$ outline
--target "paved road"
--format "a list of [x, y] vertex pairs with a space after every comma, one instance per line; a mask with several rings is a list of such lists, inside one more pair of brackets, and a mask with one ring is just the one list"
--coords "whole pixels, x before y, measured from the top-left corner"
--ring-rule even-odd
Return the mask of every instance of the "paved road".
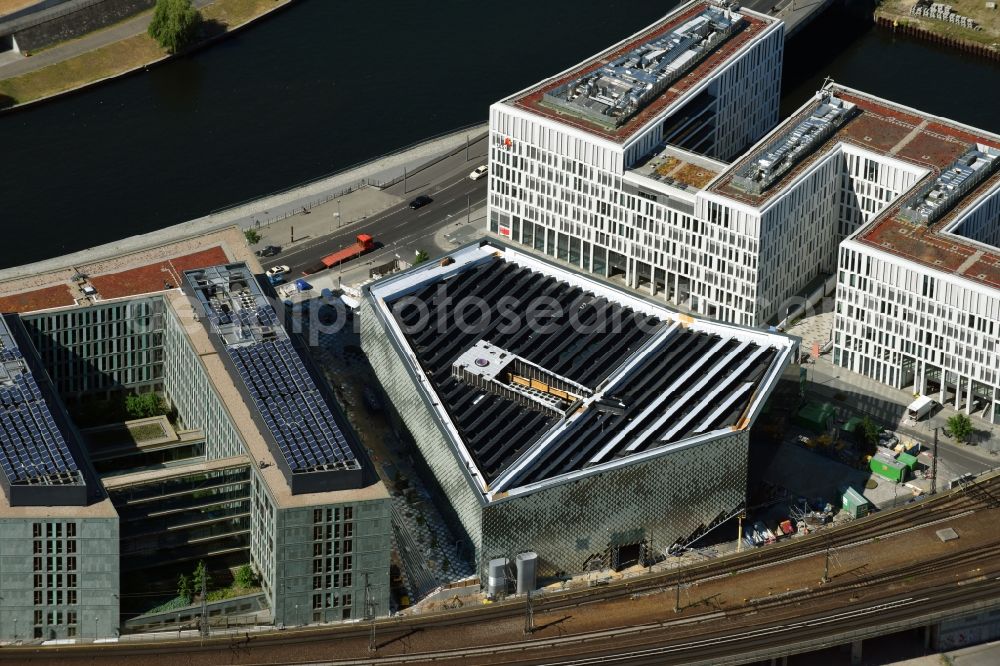
[[[464, 171], [453, 175], [438, 184], [410, 192], [410, 197], [425, 193], [434, 198], [433, 202], [417, 210], [411, 210], [408, 206], [409, 198], [397, 205], [364, 221], [352, 224], [331, 235], [321, 237], [288, 250], [273, 259], [275, 263], [287, 264], [296, 275], [317, 264], [321, 257], [352, 244], [359, 233], [369, 233], [382, 248], [398, 247], [400, 251], [414, 243], [417, 239], [431, 237], [444, 227], [465, 223], [470, 208], [475, 209], [486, 197], [486, 180], [471, 181]], [[360, 259], [343, 264], [343, 269], [349, 270], [364, 260]], [[409, 260], [413, 257], [402, 257]]]

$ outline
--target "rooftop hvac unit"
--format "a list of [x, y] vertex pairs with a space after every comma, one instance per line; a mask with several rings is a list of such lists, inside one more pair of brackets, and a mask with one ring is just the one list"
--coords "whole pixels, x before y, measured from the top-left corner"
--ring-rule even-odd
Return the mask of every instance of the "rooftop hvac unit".
[[527, 552], [516, 555], [517, 583], [516, 590], [517, 594], [526, 594], [537, 589], [537, 553], [533, 552]]

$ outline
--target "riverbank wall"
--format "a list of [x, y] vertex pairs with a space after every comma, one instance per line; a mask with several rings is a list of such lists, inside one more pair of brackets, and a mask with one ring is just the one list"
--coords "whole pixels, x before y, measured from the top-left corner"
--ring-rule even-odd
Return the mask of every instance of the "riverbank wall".
[[993, 60], [1000, 60], [1000, 49], [988, 45], [939, 34], [930, 30], [911, 24], [906, 23], [890, 16], [876, 11], [874, 18], [876, 25], [883, 29], [889, 30], [897, 34], [912, 37], [951, 48], [961, 52], [966, 53]]
[[36, 51], [67, 40], [73, 39], [108, 26], [152, 8], [157, 0], [68, 0], [57, 5], [43, 8], [39, 11], [5, 20], [0, 20], [0, 36], [12, 35], [19, 50], [24, 54]]

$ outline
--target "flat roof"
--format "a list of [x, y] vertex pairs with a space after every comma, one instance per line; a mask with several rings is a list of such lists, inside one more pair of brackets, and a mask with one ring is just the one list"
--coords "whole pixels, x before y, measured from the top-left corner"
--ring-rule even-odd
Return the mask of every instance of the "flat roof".
[[327, 490], [338, 484], [354, 485], [349, 481], [340, 481], [340, 473], [357, 472], [360, 476], [361, 464], [311, 375], [253, 274], [244, 263], [199, 268], [184, 273], [184, 291], [194, 296], [212, 340], [223, 348], [239, 379], [241, 390], [253, 405], [256, 417], [262, 420], [277, 455], [295, 490], [300, 479], [312, 478]]
[[695, 2], [678, 8], [664, 18], [569, 70], [502, 101], [617, 142], [623, 142], [666, 108], [685, 97], [690, 90], [725, 64], [743, 47], [760, 36], [764, 29], [778, 20], [743, 10], [733, 12], [710, 2]]
[[367, 288], [384, 315], [397, 342], [419, 366], [411, 368], [460, 442], [463, 457], [488, 499], [578, 473], [607, 467], [749, 427], [765, 394], [788, 362], [795, 341], [782, 335], [702, 321], [673, 312], [585, 276], [545, 262], [490, 240], [452, 252], [444, 262], [431, 262]]
[[[64, 263], [60, 268], [47, 268], [55, 262], [51, 260], [0, 270], [0, 313], [25, 313], [71, 306], [86, 307], [105, 300], [169, 291], [179, 288], [183, 272], [190, 269], [233, 261], [246, 261], [256, 273], [262, 270], [252, 251], [247, 246], [241, 230], [232, 227], [144, 249], [114, 253], [113, 249], [99, 248], [109, 256], [98, 257], [95, 250], [95, 259], [75, 264]], [[93, 293], [85, 293], [84, 287], [93, 289]]]
[[627, 170], [627, 172], [636, 174], [679, 189], [696, 191], [703, 189], [729, 165], [678, 148], [669, 144], [662, 144], [638, 163]]
[[194, 308], [183, 313], [177, 310], [173, 302], [166, 299], [167, 305], [181, 321], [187, 337], [201, 361], [208, 377], [247, 448], [247, 452], [270, 491], [278, 507], [289, 508], [370, 500], [384, 499], [389, 497], [387, 489], [377, 477], [366, 486], [340, 490], [295, 494], [289, 480], [279, 466], [278, 461], [265, 434], [265, 428], [259, 427], [253, 415], [253, 401], [241, 387], [243, 382], [235, 377], [226, 354], [225, 361], [219, 347], [213, 344], [206, 327], [192, 318]]
[[[74, 436], [64, 421], [55, 417], [47, 404], [40, 384], [47, 380], [44, 376], [37, 380], [4, 316], [0, 318], [0, 468], [11, 491], [18, 487], [86, 486], [81, 469], [66, 441]], [[84, 487], [78, 498], [85, 501], [87, 492]]]
[[[820, 92], [711, 184], [707, 191], [759, 208], [764, 207], [813, 165], [845, 144], [912, 165], [922, 174], [913, 186], [851, 237], [857, 241], [926, 266], [954, 274], [994, 288], [1000, 288], [1000, 248], [994, 248], [951, 231], [974, 203], [1000, 185], [1000, 136], [925, 113], [833, 83]], [[739, 181], [791, 142], [799, 130], [824, 114], [832, 102], [848, 108], [848, 113], [815, 140], [807, 141], [807, 149], [781, 153], [792, 157], [774, 178], [764, 178], [756, 190]]]

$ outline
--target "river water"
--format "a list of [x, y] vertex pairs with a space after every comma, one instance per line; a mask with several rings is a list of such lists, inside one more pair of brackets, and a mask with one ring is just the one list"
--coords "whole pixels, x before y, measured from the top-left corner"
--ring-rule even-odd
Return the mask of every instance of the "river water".
[[[489, 103], [571, 65], [663, 15], [676, 3], [641, 0], [510, 0], [502, 5], [454, 0], [347, 3], [334, 0], [300, 0], [295, 5], [240, 34], [191, 57], [29, 109], [0, 116], [0, 267], [20, 264], [161, 228], [323, 175], [456, 127], [486, 121]], [[1000, 131], [1000, 65], [874, 29], [868, 6], [851, 1], [830, 10], [786, 45], [783, 114], [799, 106], [829, 76], [844, 84], [993, 131]]]

